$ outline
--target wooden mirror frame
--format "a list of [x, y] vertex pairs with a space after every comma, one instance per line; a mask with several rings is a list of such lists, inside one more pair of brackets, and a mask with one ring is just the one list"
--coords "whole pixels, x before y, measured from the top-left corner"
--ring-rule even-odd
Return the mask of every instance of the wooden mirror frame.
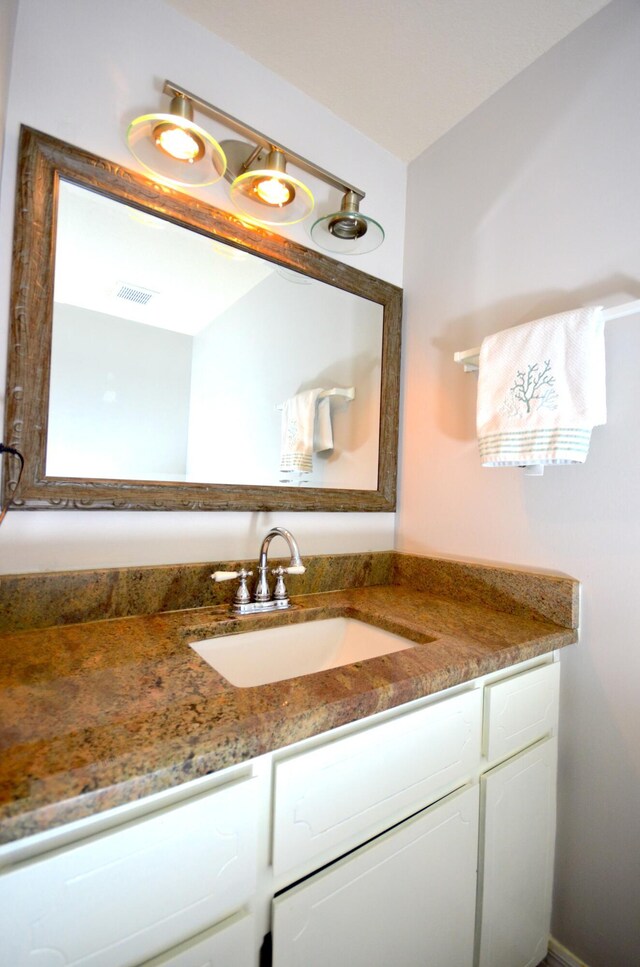
[[[26, 462], [19, 487], [17, 459], [5, 459], [4, 499], [13, 498], [13, 509], [209, 510], [248, 511], [294, 510], [299, 511], [395, 511], [396, 502], [402, 289], [256, 226], [251, 227], [230, 214], [23, 125], [21, 131], [14, 234], [11, 313], [5, 417], [5, 442], [22, 453]], [[381, 401], [377, 490], [357, 490], [50, 477], [45, 475], [58, 192], [60, 177], [166, 219], [382, 305], [383, 320]]]

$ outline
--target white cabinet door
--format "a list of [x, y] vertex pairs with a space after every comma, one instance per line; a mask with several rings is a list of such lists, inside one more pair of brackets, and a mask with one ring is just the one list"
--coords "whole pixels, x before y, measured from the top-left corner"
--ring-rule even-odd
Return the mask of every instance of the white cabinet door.
[[432, 967], [471, 967], [473, 959], [479, 794], [477, 785], [459, 791], [413, 817], [276, 898], [273, 905], [273, 966], [278, 967]]
[[255, 940], [252, 918], [247, 913], [239, 913], [185, 943], [150, 961], [146, 961], [143, 967], [255, 967], [258, 955]]
[[552, 894], [556, 801], [557, 740], [552, 738], [543, 741], [487, 773], [481, 780], [481, 800], [484, 819], [484, 837], [481, 841], [479, 880], [479, 938], [478, 967], [534, 967], [546, 956], [549, 936]]
[[90, 967], [132, 967], [196, 934], [241, 908], [256, 891], [257, 779], [242, 779], [16, 866], [0, 874], [0, 964], [15, 967], [59, 967], [63, 964]]

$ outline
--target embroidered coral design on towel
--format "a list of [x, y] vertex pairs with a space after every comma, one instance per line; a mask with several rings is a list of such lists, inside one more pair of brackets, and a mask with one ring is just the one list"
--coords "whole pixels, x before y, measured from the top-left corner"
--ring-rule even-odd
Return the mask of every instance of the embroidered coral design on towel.
[[536, 410], [545, 408], [551, 410], [557, 409], [558, 394], [554, 388], [555, 378], [552, 374], [552, 368], [549, 360], [545, 360], [543, 365], [539, 363], [534, 363], [527, 366], [527, 370], [517, 370], [514, 382], [500, 409], [504, 413], [510, 416], [527, 416]]
[[297, 419], [293, 418], [288, 421], [286, 432], [286, 436], [287, 448], [290, 450], [295, 450], [295, 446], [299, 430], [299, 424]]

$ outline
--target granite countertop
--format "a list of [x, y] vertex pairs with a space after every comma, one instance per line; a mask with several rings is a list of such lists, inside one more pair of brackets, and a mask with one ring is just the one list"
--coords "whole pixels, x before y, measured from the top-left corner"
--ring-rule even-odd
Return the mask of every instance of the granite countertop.
[[[0, 709], [0, 842], [8, 842], [137, 799], [347, 723], [576, 642], [577, 583], [565, 579], [573, 599], [573, 620], [555, 620], [529, 606], [497, 611], [470, 594], [465, 601], [444, 595], [442, 581], [433, 594], [427, 581], [348, 588], [296, 596], [292, 610], [256, 616], [231, 617], [227, 604], [10, 632], [0, 635]], [[190, 641], [253, 628], [342, 615], [358, 618], [413, 639], [418, 646], [394, 654], [296, 679], [250, 688], [234, 688], [187, 646]]]

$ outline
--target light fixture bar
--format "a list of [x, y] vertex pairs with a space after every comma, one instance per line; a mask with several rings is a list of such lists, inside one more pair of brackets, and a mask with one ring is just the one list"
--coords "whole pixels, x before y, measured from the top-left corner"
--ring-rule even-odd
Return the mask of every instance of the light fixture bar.
[[353, 192], [361, 200], [365, 198], [365, 192], [341, 179], [287, 148], [198, 96], [166, 80], [163, 89], [163, 93], [173, 96], [177, 95], [185, 98], [202, 109], [215, 119], [242, 136], [247, 138], [267, 150], [276, 149], [284, 153], [288, 162], [344, 193]]

